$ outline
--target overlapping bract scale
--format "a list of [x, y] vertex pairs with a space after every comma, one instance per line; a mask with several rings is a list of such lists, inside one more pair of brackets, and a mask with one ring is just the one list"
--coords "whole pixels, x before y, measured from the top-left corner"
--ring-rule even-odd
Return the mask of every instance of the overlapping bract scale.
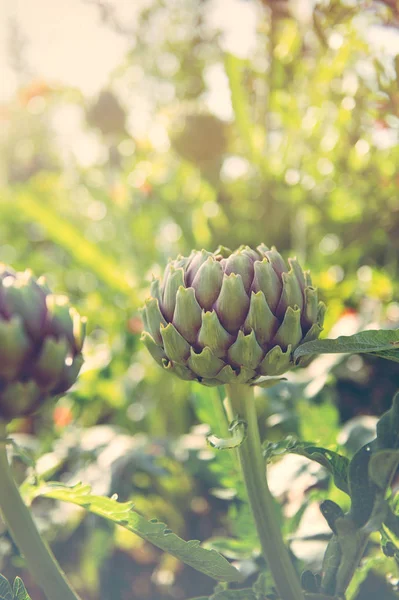
[[288, 259], [288, 265], [277, 251], [262, 244], [254, 250], [245, 245], [233, 252], [221, 246], [213, 253], [204, 250], [192, 252], [189, 257], [179, 257], [167, 265], [162, 281], [154, 280], [151, 287], [151, 297], [147, 300], [143, 311], [144, 331], [142, 339], [157, 362], [164, 368], [187, 380], [196, 380], [206, 385], [220, 385], [226, 383], [255, 383], [261, 376], [278, 376], [293, 367], [292, 354], [296, 347], [304, 342], [316, 339], [322, 330], [325, 307], [318, 299], [317, 289], [313, 287], [309, 273], [303, 271], [296, 259]]
[[53, 295], [41, 279], [36, 280], [29, 271], [18, 273], [0, 263], [0, 420], [8, 420], [33, 413], [48, 397], [58, 395], [69, 389], [76, 379], [83, 362], [82, 349], [85, 333], [85, 322], [70, 305], [68, 299], [64, 296]]

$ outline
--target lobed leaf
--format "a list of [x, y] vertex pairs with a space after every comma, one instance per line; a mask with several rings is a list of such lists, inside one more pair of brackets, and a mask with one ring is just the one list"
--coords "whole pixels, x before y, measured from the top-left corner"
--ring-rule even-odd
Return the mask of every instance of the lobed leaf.
[[51, 482], [37, 488], [35, 495], [72, 503], [82, 507], [88, 511], [115, 523], [123, 527], [166, 552], [171, 554], [186, 564], [216, 580], [228, 582], [237, 582], [243, 579], [242, 575], [224, 558], [214, 550], [207, 550], [201, 546], [198, 540], [185, 541], [167, 529], [166, 525], [155, 519], [148, 521], [134, 510], [132, 502], [121, 503], [111, 498], [91, 494], [90, 486], [80, 484], [70, 487]]
[[307, 355], [337, 353], [374, 353], [381, 357], [399, 362], [399, 329], [394, 330], [370, 330], [357, 333], [351, 336], [341, 336], [335, 339], [328, 339], [306, 342], [298, 347], [294, 352], [294, 359], [296, 363], [300, 358]]

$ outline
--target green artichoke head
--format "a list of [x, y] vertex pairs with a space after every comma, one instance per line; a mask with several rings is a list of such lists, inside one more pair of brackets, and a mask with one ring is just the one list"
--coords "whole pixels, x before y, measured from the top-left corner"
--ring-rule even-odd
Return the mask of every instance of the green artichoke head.
[[276, 249], [261, 244], [255, 250], [243, 245], [234, 252], [220, 246], [213, 254], [204, 250], [194, 251], [187, 257], [179, 257], [167, 265], [162, 282], [156, 278], [151, 284], [151, 296], [146, 302], [143, 310], [144, 332], [142, 338], [153, 357], [163, 368], [186, 380], [196, 380], [205, 385], [220, 385], [228, 383], [253, 384], [263, 376], [279, 376], [294, 366], [292, 354], [300, 344], [317, 338], [322, 330], [325, 306], [318, 298], [317, 288], [313, 287], [309, 273], [303, 271], [296, 259], [288, 259], [288, 266]]
[[83, 362], [82, 349], [85, 333], [85, 321], [70, 305], [66, 296], [52, 295], [42, 279], [35, 280], [30, 271], [16, 272], [0, 263], [0, 420], [8, 421], [14, 418], [31, 414], [37, 410], [47, 398], [58, 395], [69, 389], [76, 379]]

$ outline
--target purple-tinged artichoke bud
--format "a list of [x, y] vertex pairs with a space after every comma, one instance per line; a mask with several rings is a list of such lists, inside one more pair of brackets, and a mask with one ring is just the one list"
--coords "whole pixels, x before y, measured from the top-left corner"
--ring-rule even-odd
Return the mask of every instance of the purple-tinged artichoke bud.
[[8, 421], [14, 418], [32, 414], [50, 397], [58, 395], [69, 389], [76, 379], [83, 362], [82, 349], [85, 333], [85, 321], [70, 305], [66, 297], [53, 295], [41, 279], [35, 279], [29, 271], [17, 273], [0, 263], [0, 420]]
[[295, 366], [293, 362], [293, 351], [302, 343], [317, 339], [323, 327], [325, 305], [318, 301], [317, 289], [313, 287], [309, 273], [303, 271], [296, 259], [288, 259], [288, 265], [274, 247], [270, 249], [262, 243], [256, 250], [243, 246], [234, 252], [222, 247], [212, 253], [205, 251], [193, 251], [189, 257], [179, 257], [167, 265], [162, 282], [154, 279], [151, 288], [151, 297], [147, 300], [143, 310], [144, 332], [142, 338], [153, 357], [162, 367], [186, 380], [196, 380], [206, 385], [221, 385], [227, 383], [253, 384], [263, 376], [278, 376]]

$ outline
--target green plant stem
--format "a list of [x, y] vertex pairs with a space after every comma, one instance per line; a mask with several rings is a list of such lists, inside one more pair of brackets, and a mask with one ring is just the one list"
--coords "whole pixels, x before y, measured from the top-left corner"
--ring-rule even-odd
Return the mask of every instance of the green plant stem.
[[259, 433], [253, 388], [243, 385], [226, 385], [227, 395], [231, 405], [232, 413], [239, 418], [247, 421], [247, 437], [238, 449], [238, 453], [250, 504], [257, 529], [264, 557], [273, 576], [278, 592], [283, 600], [305, 600], [301, 587], [298, 576], [292, 563], [287, 549], [283, 541], [274, 506], [274, 500], [269, 489], [266, 476], [266, 470]]
[[364, 554], [370, 534], [370, 532], [359, 535], [358, 537], [355, 549], [351, 557], [344, 556], [344, 560], [342, 560], [338, 569], [336, 579], [336, 585], [335, 594], [338, 596], [344, 596], [345, 593], [356, 571], [359, 567], [360, 562]]
[[16, 544], [25, 558], [28, 568], [47, 596], [48, 600], [80, 600], [77, 594], [73, 591], [50, 550], [41, 537], [32, 518], [31, 513], [24, 503], [12, 476], [7, 457], [6, 448], [6, 426], [0, 421], [0, 508], [5, 521]]

